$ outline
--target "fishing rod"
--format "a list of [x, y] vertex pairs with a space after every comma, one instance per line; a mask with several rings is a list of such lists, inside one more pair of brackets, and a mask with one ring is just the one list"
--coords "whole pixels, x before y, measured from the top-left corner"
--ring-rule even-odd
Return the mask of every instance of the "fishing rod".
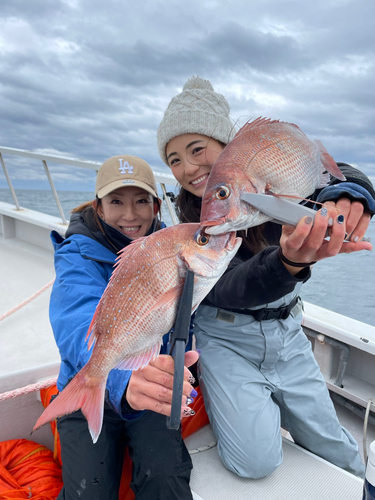
[[189, 335], [192, 307], [194, 280], [194, 273], [188, 270], [187, 272], [173, 331], [170, 333], [169, 346], [170, 346], [169, 353], [174, 359], [174, 375], [171, 414], [167, 419], [167, 426], [169, 429], [178, 430], [180, 425], [184, 375], [184, 358], [186, 345], [189, 339]]

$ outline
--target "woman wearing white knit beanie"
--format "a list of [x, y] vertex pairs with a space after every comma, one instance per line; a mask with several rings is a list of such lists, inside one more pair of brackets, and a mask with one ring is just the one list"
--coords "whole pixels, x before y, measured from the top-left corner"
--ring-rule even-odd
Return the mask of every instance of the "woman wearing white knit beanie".
[[[280, 425], [287, 429], [298, 444], [315, 454], [356, 475], [363, 477], [364, 469], [355, 440], [339, 423], [324, 380], [302, 328], [302, 308], [299, 293], [301, 286], [311, 275], [310, 267], [288, 267], [279, 258], [278, 247], [285, 249], [295, 234], [293, 230], [281, 237], [281, 226], [269, 222], [238, 233], [244, 239], [241, 247], [223, 275], [199, 306], [194, 319], [194, 332], [200, 353], [199, 364], [199, 380], [209, 418], [218, 443], [218, 452], [225, 466], [238, 475], [254, 479], [269, 475], [281, 464], [283, 456]], [[159, 126], [157, 137], [160, 155], [182, 187], [176, 204], [181, 222], [199, 222], [201, 201], [210, 171], [214, 163], [235, 132], [229, 113], [229, 105], [223, 96], [215, 92], [210, 82], [194, 76], [186, 82], [181, 93], [172, 99]], [[342, 202], [351, 204], [350, 200], [334, 194], [337, 187], [332, 185], [312, 194], [311, 199], [331, 202], [326, 210], [339, 209]], [[351, 187], [355, 191], [357, 185], [365, 186], [370, 196], [373, 189], [368, 178], [349, 165], [339, 164]], [[310, 240], [310, 226], [306, 227], [301, 241]], [[301, 249], [295, 262], [305, 262]], [[359, 212], [355, 224], [360, 225], [363, 212]]]
[[183, 91], [172, 99], [159, 126], [157, 134], [158, 147], [160, 155], [164, 162], [168, 165], [165, 149], [169, 141], [175, 137], [187, 133], [201, 134], [215, 139], [223, 144], [227, 144], [234, 136], [235, 130], [229, 115], [230, 111], [230, 107], [224, 96], [215, 92], [210, 82], [199, 77], [192, 76], [183, 87]]
[[[160, 156], [167, 165], [171, 167], [173, 173], [181, 186], [176, 206], [181, 222], [199, 222], [201, 201], [208, 175], [212, 165], [226, 145], [234, 136], [236, 131], [230, 116], [230, 107], [224, 96], [214, 91], [213, 87], [210, 82], [197, 76], [192, 76], [185, 84], [181, 93], [173, 97], [158, 128], [157, 135], [157, 142]], [[175, 150], [179, 148], [179, 138], [185, 138], [187, 133], [189, 141], [188, 148], [183, 148], [187, 158], [187, 168], [182, 169]], [[167, 158], [167, 145], [169, 150]]]

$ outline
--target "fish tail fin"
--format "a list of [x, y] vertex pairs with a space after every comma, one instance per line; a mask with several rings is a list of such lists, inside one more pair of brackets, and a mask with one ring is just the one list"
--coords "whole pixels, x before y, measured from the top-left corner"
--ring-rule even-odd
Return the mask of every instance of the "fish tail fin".
[[85, 366], [71, 381], [63, 390], [47, 407], [37, 421], [32, 431], [34, 431], [43, 425], [57, 418], [74, 412], [80, 409], [87, 420], [90, 434], [94, 443], [97, 441], [102, 428], [106, 379], [102, 379], [97, 383], [93, 383], [91, 378], [89, 382], [85, 372]]
[[315, 140], [315, 142], [318, 147], [321, 154], [321, 158], [323, 165], [325, 169], [328, 173], [322, 173], [321, 184], [317, 187], [324, 187], [328, 185], [329, 179], [329, 174], [343, 181], [347, 180], [337, 165], [333, 158], [328, 152], [320, 140]]

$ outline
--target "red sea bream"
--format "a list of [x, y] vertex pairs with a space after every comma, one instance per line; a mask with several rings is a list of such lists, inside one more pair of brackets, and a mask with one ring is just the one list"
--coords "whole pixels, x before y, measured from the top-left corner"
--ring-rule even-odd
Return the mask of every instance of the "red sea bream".
[[119, 257], [110, 281], [98, 305], [87, 335], [89, 349], [94, 345], [90, 359], [58, 396], [46, 409], [36, 423], [34, 430], [44, 424], [58, 417], [81, 409], [87, 420], [92, 438], [95, 443], [101, 431], [103, 416], [104, 398], [106, 382], [110, 369], [136, 370], [146, 365], [159, 354], [162, 338], [173, 326], [187, 270], [194, 271], [193, 311], [196, 308], [222, 275], [241, 244], [241, 238], [236, 238], [234, 232], [217, 236], [209, 236], [199, 229], [199, 224], [181, 224], [158, 231], [147, 237], [138, 239], [124, 249]]
[[229, 231], [244, 229], [261, 224], [271, 219], [240, 199], [241, 194], [245, 192], [291, 196], [290, 200], [297, 203], [313, 193], [317, 188], [326, 186], [330, 178], [330, 174], [342, 180], [346, 179], [320, 141], [312, 141], [294, 124], [263, 118], [259, 118], [245, 124], [225, 148], [215, 163], [208, 179], [202, 201], [201, 222], [206, 228], [207, 233], [218, 234]]

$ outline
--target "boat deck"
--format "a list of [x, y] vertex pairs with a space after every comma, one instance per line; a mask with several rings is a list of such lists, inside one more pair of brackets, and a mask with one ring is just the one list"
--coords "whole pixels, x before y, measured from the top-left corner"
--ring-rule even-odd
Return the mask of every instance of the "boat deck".
[[[246, 499], [313, 500], [338, 499], [361, 500], [362, 481], [298, 447], [288, 439], [284, 439], [284, 460], [282, 466], [270, 477], [259, 480], [249, 480], [238, 477], [224, 468], [218, 456], [217, 447], [192, 455], [194, 467], [191, 484], [196, 500]], [[0, 322], [1, 339], [0, 360], [0, 394], [57, 374], [60, 359], [48, 318], [48, 305], [51, 287], [24, 307]], [[40, 238], [33, 233], [34, 243], [27, 242], [18, 238], [16, 230], [5, 238], [0, 229], [0, 291], [1, 295], [0, 316], [16, 306], [39, 290], [54, 278], [52, 247], [48, 239], [48, 233], [53, 226], [51, 217], [51, 224], [46, 224], [43, 244], [39, 247], [35, 238]], [[0, 440], [19, 438], [30, 439], [30, 430], [43, 409], [35, 393], [0, 402]], [[354, 436], [362, 451], [362, 434], [363, 420], [345, 408], [335, 405], [340, 421]], [[187, 439], [188, 450], [204, 446], [215, 440], [208, 426]], [[49, 426], [45, 426], [32, 435], [31, 439], [52, 448], [53, 441]], [[367, 443], [375, 439], [375, 426], [369, 425]]]
[[[0, 323], [1, 337], [7, 341], [2, 341], [2, 347], [0, 351], [0, 376], [22, 370], [28, 370], [49, 363], [58, 362], [60, 359], [58, 350], [55, 344], [48, 316], [48, 307], [51, 287], [31, 302], [5, 319]], [[54, 271], [52, 253], [37, 246], [14, 239], [9, 239], [0, 243], [0, 292], [1, 296], [0, 315], [4, 314], [38, 291], [54, 278]]]
[[[269, 477], [253, 480], [238, 477], [224, 467], [221, 462], [216, 447], [206, 451], [194, 454], [192, 456], [194, 466], [191, 479], [191, 489], [197, 494], [196, 499], [235, 500], [243, 499], [260, 500], [268, 499], [283, 500], [301, 499], [306, 500], [361, 500], [363, 484], [362, 480], [298, 447], [287, 439], [283, 439], [283, 450], [284, 456], [282, 465]], [[202, 446], [202, 440], [207, 443], [215, 439], [209, 425], [186, 440], [189, 451], [196, 446]]]

